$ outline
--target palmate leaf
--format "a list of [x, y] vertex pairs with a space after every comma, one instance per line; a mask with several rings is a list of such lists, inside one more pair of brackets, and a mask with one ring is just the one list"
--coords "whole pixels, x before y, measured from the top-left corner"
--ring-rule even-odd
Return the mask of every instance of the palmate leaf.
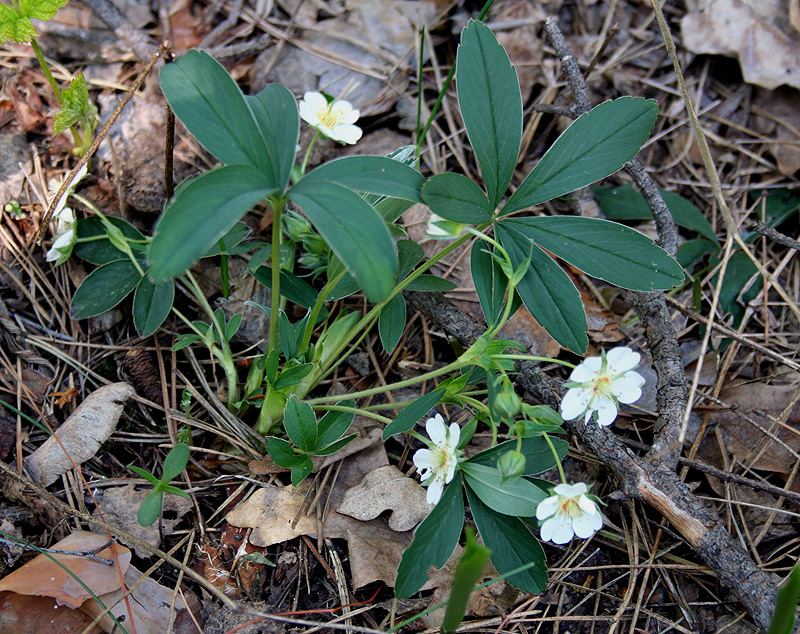
[[0, 4], [0, 38], [4, 42], [8, 40], [19, 43], [27, 43], [36, 37], [36, 32], [30, 19], [22, 14], [15, 8], [4, 4]]
[[[354, 275], [370, 301], [378, 304], [386, 298], [394, 286], [398, 263], [396, 249], [384, 221], [370, 205], [357, 194], [333, 182], [304, 178], [289, 190], [288, 195], [304, 212], [336, 255]], [[387, 159], [390, 163], [400, 166], [397, 162]]]
[[485, 193], [470, 179], [463, 175], [452, 173], [445, 173], [432, 176], [423, 188], [423, 200], [434, 213], [447, 220], [478, 225], [490, 221], [494, 208], [490, 206]]
[[68, 0], [19, 0], [19, 8], [22, 15], [32, 19], [48, 20], [56, 14], [57, 10], [66, 5]]
[[233, 227], [237, 221], [258, 202], [275, 192], [262, 173], [248, 165], [233, 165], [220, 167], [181, 184], [176, 191], [174, 197], [167, 205], [157, 224], [155, 236], [149, 250], [150, 274], [154, 280], [161, 281], [183, 274]]
[[520, 519], [496, 513], [483, 504], [475, 493], [467, 486], [468, 501], [477, 527], [484, 544], [491, 549], [491, 560], [498, 572], [504, 574], [529, 564], [527, 569], [505, 577], [506, 581], [527, 592], [538, 594], [545, 589], [547, 581], [547, 568], [544, 552], [537, 539]]
[[168, 315], [173, 305], [175, 291], [173, 280], [168, 280], [154, 284], [146, 275], [138, 283], [134, 296], [133, 309], [134, 325], [140, 337], [147, 337], [153, 334], [161, 325]]
[[522, 133], [522, 102], [519, 84], [516, 73], [504, 49], [499, 44], [488, 27], [477, 21], [470, 21], [463, 32], [457, 55], [456, 84], [460, 108], [468, 136], [481, 170], [488, 194], [489, 207], [494, 210], [504, 195], [513, 174], [520, 146]]
[[165, 65], [160, 72], [162, 91], [178, 119], [182, 122], [190, 133], [214, 156], [223, 163], [249, 165], [261, 171], [269, 186], [274, 189], [282, 189], [283, 185], [277, 180], [265, 139], [255, 117], [237, 84], [224, 68], [205, 51], [191, 50], [172, 63]]
[[74, 318], [79, 319], [87, 318], [102, 314], [114, 307], [126, 297], [137, 285], [143, 277], [129, 259], [122, 259], [105, 264], [96, 269], [88, 276], [84, 280], [73, 296], [71, 304], [71, 312]]
[[560, 344], [579, 354], [584, 352], [588, 344], [586, 319], [579, 293], [567, 275], [556, 262], [515, 227], [505, 222], [496, 224], [496, 233], [510, 257], [515, 268], [521, 266], [530, 255], [530, 265], [516, 289], [528, 309], [541, 326]]
[[299, 132], [299, 117], [297, 105], [293, 96], [286, 87], [280, 84], [271, 84], [255, 96], [246, 96], [245, 98], [263, 135], [271, 176], [271, 182], [275, 183], [280, 190], [284, 190], [288, 185], [291, 169], [294, 163]]
[[600, 104], [574, 121], [546, 153], [506, 203], [501, 211], [501, 215], [509, 214], [566, 194], [591, 184], [617, 171], [626, 162], [635, 156], [648, 137], [657, 118], [658, 108], [654, 101], [640, 98], [624, 97]]

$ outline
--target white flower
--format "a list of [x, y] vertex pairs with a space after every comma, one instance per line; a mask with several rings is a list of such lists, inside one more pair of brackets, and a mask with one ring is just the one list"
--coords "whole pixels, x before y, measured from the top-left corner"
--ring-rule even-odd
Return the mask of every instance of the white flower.
[[432, 212], [427, 224], [427, 235], [431, 238], [445, 240], [454, 239], [460, 236], [466, 224], [453, 221], [447, 220], [433, 213]]
[[74, 230], [71, 228], [56, 238], [46, 255], [46, 261], [51, 262], [55, 262], [57, 266], [67, 260], [70, 256], [76, 240]]
[[561, 415], [566, 420], [573, 420], [583, 415], [587, 424], [596, 411], [596, 422], [602, 426], [610, 426], [617, 416], [618, 403], [632, 404], [642, 396], [641, 388], [645, 382], [644, 378], [632, 369], [639, 365], [640, 355], [625, 347], [617, 347], [600, 357], [590, 357], [581, 362], [572, 372], [570, 376], [571, 384], [567, 384], [569, 388], [561, 403]]
[[429, 504], [435, 504], [440, 500], [445, 485], [452, 481], [458, 460], [457, 449], [460, 438], [460, 427], [454, 422], [447, 428], [440, 413], [433, 418], [428, 419], [426, 423], [426, 431], [431, 440], [429, 444], [429, 449], [420, 449], [413, 455], [413, 462], [419, 471], [423, 485], [428, 486], [426, 499]]
[[603, 526], [602, 516], [595, 502], [586, 495], [588, 488], [583, 482], [572, 485], [560, 484], [553, 488], [554, 495], [541, 501], [537, 507], [536, 518], [541, 521], [545, 520], [540, 529], [540, 536], [543, 541], [551, 541], [556, 544], [567, 544], [574, 535], [586, 540]]
[[362, 137], [362, 130], [357, 126], [353, 125], [358, 119], [360, 114], [359, 110], [353, 108], [348, 101], [340, 100], [329, 103], [323, 94], [318, 92], [306, 92], [299, 104], [299, 113], [301, 118], [324, 135], [338, 142], [349, 144], [354, 144]]

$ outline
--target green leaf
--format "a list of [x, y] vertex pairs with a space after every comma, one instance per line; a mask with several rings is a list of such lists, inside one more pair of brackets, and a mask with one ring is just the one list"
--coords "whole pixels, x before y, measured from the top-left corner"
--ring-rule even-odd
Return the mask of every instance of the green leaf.
[[447, 173], [432, 176], [422, 189], [422, 198], [431, 211], [441, 217], [456, 222], [477, 225], [490, 221], [494, 208], [490, 206], [485, 193], [471, 180], [465, 176], [453, 173]]
[[776, 601], [775, 610], [767, 634], [789, 634], [793, 631], [796, 618], [796, 611], [800, 597], [800, 568], [796, 564], [790, 574], [786, 582], [778, 591]]
[[394, 594], [400, 599], [409, 597], [420, 589], [428, 580], [428, 571], [431, 566], [440, 568], [446, 563], [459, 540], [464, 522], [464, 504], [461, 480], [457, 478], [446, 487], [440, 500], [431, 512], [416, 529], [412, 543], [404, 552], [398, 568]]
[[[652, 212], [644, 196], [627, 183], [618, 187], [593, 187], [592, 190], [599, 202], [604, 215], [610, 220], [620, 221], [633, 220], [652, 220]], [[719, 242], [711, 225], [699, 210], [687, 200], [680, 196], [662, 189], [658, 189], [664, 200], [676, 225], [692, 230], [705, 237], [719, 246]]]
[[224, 252], [229, 253], [231, 249], [247, 238], [251, 230], [244, 222], [240, 221], [234, 224], [232, 228], [203, 254], [202, 258], [217, 256]]
[[[106, 228], [98, 216], [78, 220], [76, 224], [76, 239], [105, 237], [100, 239], [95, 239], [85, 242], [77, 241], [74, 247], [73, 254], [86, 261], [96, 265], [100, 265], [119, 260], [124, 257], [122, 252], [113, 245], [108, 238]], [[107, 220], [121, 231], [124, 237], [134, 241], [145, 241], [144, 235], [123, 219], [108, 215]]]
[[184, 443], [177, 443], [168, 453], [164, 460], [162, 471], [162, 482], [168, 483], [178, 477], [183, 471], [188, 463], [190, 456], [190, 449], [188, 445]]
[[333, 454], [341, 449], [358, 437], [358, 434], [352, 434], [342, 438], [328, 445], [319, 444], [312, 453], [313, 455], [322, 456]]
[[495, 324], [500, 317], [502, 313], [508, 281], [500, 265], [489, 252], [490, 246], [482, 240], [476, 240], [473, 244], [471, 251], [471, 274], [484, 316], [489, 325]]
[[[316, 301], [318, 293], [314, 288], [302, 279], [290, 272], [283, 269], [280, 272], [280, 292], [281, 296], [305, 308], [311, 308]], [[252, 273], [253, 277], [267, 288], [272, 288], [272, 269], [267, 266], [261, 266]], [[323, 312], [328, 312], [324, 308]]]
[[438, 389], [421, 396], [404, 408], [384, 430], [382, 437], [384, 441], [394, 435], [406, 432], [411, 429], [437, 404], [447, 391], [443, 389]]
[[[719, 304], [723, 313], [733, 314], [735, 327], [739, 325], [744, 313], [744, 306], [756, 297], [763, 286], [763, 279], [758, 273], [758, 269], [744, 252], [737, 250], [729, 258], [719, 297]], [[713, 269], [719, 264], [719, 259], [716, 255], [710, 258], [709, 266]], [[711, 282], [716, 286], [719, 275], [717, 272]]]
[[192, 333], [181, 335], [176, 339], [176, 343], [172, 346], [171, 351], [177, 351], [187, 347], [198, 341], [200, 341], [200, 337]]
[[682, 267], [688, 270], [705, 255], [719, 251], [718, 247], [713, 243], [701, 238], [701, 239], [688, 240], [679, 246], [676, 259]]
[[446, 610], [441, 629], [443, 634], [454, 634], [464, 618], [467, 609], [469, 597], [475, 586], [482, 577], [491, 553], [490, 549], [478, 543], [471, 528], [466, 529], [466, 542], [464, 551], [456, 567]]
[[[354, 412], [329, 411], [320, 419], [318, 427], [318, 447], [325, 447], [339, 440], [350, 427], [354, 419]], [[352, 407], [355, 405], [354, 401], [345, 401], [341, 403], [344, 406]]]
[[62, 91], [62, 95], [64, 102], [62, 108], [54, 118], [54, 123], [53, 136], [58, 135], [76, 124], [92, 112], [88, 99], [88, 92], [86, 82], [83, 73], [78, 73], [73, 79], [68, 87]]
[[524, 591], [536, 594], [543, 592], [547, 583], [547, 569], [544, 551], [536, 538], [520, 519], [496, 513], [483, 504], [476, 494], [467, 487], [468, 500], [477, 527], [484, 544], [491, 549], [491, 560], [498, 572], [502, 575], [526, 565], [534, 565], [520, 572], [506, 576], [505, 580]]
[[296, 487], [300, 485], [305, 478], [313, 471], [313, 464], [308, 456], [302, 456], [302, 460], [300, 464], [292, 468], [291, 477], [292, 485]]
[[414, 240], [397, 240], [398, 260], [399, 260], [398, 269], [398, 274], [397, 279], [400, 280], [404, 279], [424, 257], [424, 251]]
[[284, 416], [284, 425], [289, 438], [302, 452], [309, 452], [313, 450], [317, 443], [317, 423], [316, 418], [312, 409], [307, 403], [298, 401], [293, 394], [288, 400]]
[[133, 308], [134, 325], [140, 337], [149, 337], [159, 328], [168, 316], [174, 301], [175, 290], [173, 280], [168, 280], [155, 284], [146, 276], [139, 281], [134, 295]]
[[299, 115], [296, 101], [290, 91], [282, 84], [270, 84], [255, 96], [246, 96], [245, 100], [248, 105], [263, 136], [269, 169], [271, 175], [269, 180], [282, 192], [288, 186], [291, 169], [294, 163], [299, 132]]
[[544, 491], [522, 477], [512, 481], [505, 481], [501, 473], [495, 468], [467, 461], [463, 463], [461, 467], [467, 484], [481, 500], [485, 504], [496, 512], [516, 517], [534, 517], [538, 503], [547, 497]]
[[402, 294], [398, 294], [383, 307], [379, 316], [379, 331], [380, 339], [384, 349], [388, 353], [392, 353], [400, 339], [405, 328], [407, 315], [406, 308], [406, 304]]
[[267, 442], [267, 451], [274, 462], [278, 465], [285, 468], [293, 468], [305, 463], [306, 456], [295, 453], [290, 443], [282, 439], [274, 438], [269, 438]]
[[343, 158], [332, 160], [309, 172], [292, 190], [300, 186], [304, 188], [313, 183], [330, 183], [339, 185], [349, 190], [392, 197], [422, 203], [420, 192], [427, 179], [411, 167], [390, 158], [377, 156], [349, 156]]
[[508, 253], [515, 267], [521, 265], [531, 255], [531, 265], [516, 289], [528, 309], [534, 317], [558, 343], [579, 354], [583, 353], [588, 345], [587, 328], [583, 307], [578, 291], [564, 271], [544, 252], [513, 226], [504, 221], [496, 225], [496, 232], [503, 246]]
[[[520, 451], [526, 458], [525, 470], [522, 475], [527, 476], [538, 474], [553, 468], [556, 464], [552, 451], [544, 438], [540, 436], [522, 438]], [[469, 459], [469, 464], [483, 465], [495, 468], [500, 457], [511, 450], [517, 450], [517, 440], [509, 440], [481, 452]], [[560, 439], [551, 437], [551, 440], [561, 460], [567, 455], [568, 444]]]
[[245, 165], [222, 166], [181, 184], [157, 223], [155, 236], [149, 250], [150, 274], [157, 282], [183, 274], [233, 227], [240, 218], [256, 204], [274, 192], [274, 188], [265, 182], [264, 177], [252, 167]]
[[[397, 266], [397, 257], [395, 247], [385, 224], [378, 214], [358, 195], [339, 185], [327, 182], [308, 182], [305, 178], [289, 190], [289, 197], [299, 205], [337, 256], [355, 276], [369, 300], [374, 303], [379, 303], [387, 297], [393, 288]], [[392, 165], [402, 165], [388, 159]]]
[[275, 381], [274, 384], [275, 389], [279, 390], [283, 390], [298, 384], [313, 370], [314, 365], [309, 363], [291, 367], [284, 369]]
[[144, 527], [151, 526], [159, 517], [161, 513], [163, 493], [160, 489], [153, 489], [144, 499], [141, 504], [137, 517], [139, 524]]
[[643, 291], [671, 288], [683, 282], [684, 275], [679, 264], [651, 240], [639, 232], [614, 222], [599, 219], [568, 216], [543, 216], [537, 217], [504, 219], [502, 223], [507, 229], [512, 230], [592, 276], [624, 288]]
[[152, 474], [145, 470], [136, 466], [132, 465], [128, 465], [128, 468], [133, 471], [146, 480], [155, 486], [159, 485], [161, 482], [161, 480]]
[[3, 42], [9, 40], [19, 43], [27, 43], [36, 37], [36, 32], [30, 19], [26, 17], [15, 8], [4, 4], [0, 4], [0, 36]]
[[615, 100], [604, 102], [578, 118], [565, 130], [521, 184], [501, 210], [502, 215], [521, 210], [574, 191], [616, 172], [626, 162], [635, 156], [648, 137], [657, 118], [658, 108], [655, 101], [639, 98], [623, 97]]
[[282, 189], [281, 183], [275, 179], [265, 140], [253, 114], [237, 84], [223, 67], [205, 51], [191, 50], [171, 63], [163, 66], [160, 73], [162, 91], [176, 116], [193, 136], [213, 155], [224, 164], [248, 165], [261, 173], [261, 178], [272, 191]]
[[482, 172], [488, 195], [489, 208], [493, 211], [504, 195], [513, 174], [519, 153], [522, 134], [522, 102], [519, 84], [516, 73], [504, 49], [498, 43], [489, 28], [477, 21], [470, 21], [462, 32], [461, 43], [458, 49], [456, 80], [459, 105], [469, 139]]
[[427, 292], [445, 292], [450, 291], [456, 288], [456, 284], [436, 276], [428, 274], [422, 274], [406, 286], [404, 290]]
[[113, 308], [125, 298], [137, 285], [143, 277], [129, 259], [113, 261], [100, 267], [86, 277], [73, 296], [71, 306], [71, 313], [75, 319], [83, 319], [99, 315]]
[[27, 17], [32, 19], [49, 20], [56, 14], [57, 10], [61, 8], [67, 4], [67, 0], [19, 0], [18, 6], [21, 13]]
[[225, 340], [230, 341], [235, 335], [238, 331], [243, 317], [242, 314], [234, 314], [231, 318], [224, 330], [224, 334]]

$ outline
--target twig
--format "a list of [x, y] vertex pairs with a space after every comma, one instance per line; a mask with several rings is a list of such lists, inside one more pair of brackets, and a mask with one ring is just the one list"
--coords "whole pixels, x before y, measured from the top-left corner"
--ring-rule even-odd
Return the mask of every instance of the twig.
[[797, 241], [760, 222], [758, 222], [753, 229], [758, 233], [782, 245], [796, 250], [800, 250], [800, 242]]
[[[645, 326], [646, 336], [658, 378], [656, 395], [658, 410], [657, 431], [649, 457], [653, 463], [663, 463], [664, 467], [672, 470], [676, 467], [681, 445], [678, 441], [688, 397], [688, 391], [677, 337], [662, 292], [647, 293], [630, 291], [627, 295]], [[655, 220], [661, 246], [673, 257], [677, 254], [677, 231], [669, 211], [656, 185], [635, 157], [624, 166], [642, 192], [652, 211]], [[545, 31], [562, 65], [574, 97], [576, 112], [581, 115], [591, 109], [585, 82], [579, 66], [554, 20], [548, 19], [545, 23]]]

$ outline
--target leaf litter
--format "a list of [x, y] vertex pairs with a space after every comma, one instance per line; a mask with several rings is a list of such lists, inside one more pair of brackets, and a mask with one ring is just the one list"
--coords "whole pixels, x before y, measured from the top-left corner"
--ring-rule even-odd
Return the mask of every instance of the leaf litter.
[[[748, 347], [748, 341], [759, 341], [778, 353], [792, 357], [797, 346], [797, 326], [792, 319], [790, 311], [768, 286], [749, 305], [736, 327], [747, 337], [724, 344], [719, 341], [720, 369], [717, 383], [709, 389], [722, 405], [709, 401], [702, 404], [713, 409], [736, 407], [736, 412], [713, 412], [708, 419], [713, 431], [700, 446], [698, 456], [719, 468], [795, 488], [798, 446], [794, 411], [786, 411], [794, 395], [795, 385], [753, 384], [729, 387], [732, 376], [754, 380], [775, 371], [785, 371], [785, 367], [773, 366], [766, 358], [753, 354]], [[725, 607], [712, 609], [699, 598], [686, 594], [684, 604], [680, 590], [671, 595], [656, 588], [673, 588], [672, 580], [677, 574], [666, 568], [654, 571], [639, 591], [633, 592], [641, 573], [633, 566], [649, 557], [658, 557], [669, 562], [670, 553], [658, 549], [667, 538], [662, 536], [653, 541], [653, 533], [642, 529], [652, 517], [637, 513], [632, 527], [613, 505], [608, 512], [624, 519], [614, 537], [625, 539], [626, 547], [605, 544], [592, 554], [554, 551], [550, 553], [553, 567], [551, 587], [559, 594], [548, 593], [528, 604], [519, 604], [527, 609], [533, 607], [549, 618], [578, 616], [593, 627], [605, 625], [604, 615], [617, 613], [627, 620], [625, 626], [657, 631], [670, 621], [678, 631], [711, 630], [727, 626], [727, 631], [736, 631], [738, 617]], [[388, 470], [390, 461], [383, 455], [373, 462], [358, 453], [346, 456], [337, 480], [333, 475], [337, 467], [332, 461], [317, 466], [321, 478], [330, 471], [328, 486], [333, 490], [322, 495], [308, 516], [305, 507], [316, 497], [317, 491], [293, 491], [290, 487], [264, 486], [251, 500], [267, 491], [272, 497], [263, 501], [277, 514], [271, 521], [283, 531], [302, 512], [295, 528], [302, 525], [306, 535], [347, 540], [353, 587], [362, 587], [378, 581], [391, 585], [398, 555], [394, 551], [409, 531], [396, 532], [386, 521], [397, 513], [389, 503], [382, 511], [381, 486], [364, 485], [366, 479], [377, 470]], [[717, 72], [718, 57], [694, 57], [703, 74], [690, 67], [689, 74], [702, 103], [712, 106], [704, 122], [714, 134], [712, 151], [724, 174], [731, 197], [737, 201], [744, 223], [759, 218], [762, 210], [750, 193], [759, 185], [774, 187], [786, 184], [796, 186], [792, 172], [793, 159], [781, 153], [795, 143], [792, 119], [783, 111], [770, 110], [771, 103], [778, 103], [778, 93], [767, 91], [755, 102], [750, 101], [754, 93], [748, 85], [730, 85], [724, 73]], [[620, 27], [604, 54], [599, 56], [595, 73], [591, 80], [601, 99], [608, 95], [610, 89], [641, 94], [650, 90], [654, 94], [670, 82], [671, 69], [659, 57], [661, 48], [648, 21], [641, 13], [641, 8], [622, 3], [613, 14], [605, 13], [607, 3], [579, 2], [573, 15], [562, 9], [562, 24], [574, 24], [574, 33], [567, 33], [576, 53], [587, 68], [601, 48], [611, 22], [619, 21]], [[718, 39], [726, 40], [725, 47], [719, 47], [718, 52], [738, 56], [746, 80], [758, 83], [774, 81], [770, 75], [790, 76], [797, 65], [792, 63], [794, 53], [782, 43], [796, 36], [797, 26], [779, 25], [781, 31], [776, 35], [774, 6], [769, 3], [742, 3], [738, 6], [752, 12], [762, 12], [740, 21], [764, 36], [771, 36], [774, 40], [766, 49], [743, 38], [732, 37], [730, 31], [714, 27], [713, 33], [700, 31], [693, 36], [687, 23], [698, 16], [684, 18], [684, 44], [696, 52], [706, 50], [692, 44], [696, 40], [704, 40], [703, 45]], [[782, 521], [778, 532], [774, 532], [776, 521], [763, 516], [780, 514], [781, 504], [776, 498], [754, 497], [749, 489], [719, 481], [710, 483], [710, 490], [718, 497], [713, 503], [729, 511], [729, 521], [742, 530], [743, 539], [749, 540], [752, 550], [760, 553], [767, 568], [781, 575], [788, 559], [796, 558], [797, 554], [789, 539], [797, 533], [794, 520]], [[695, 166], [699, 162], [681, 128], [671, 129], [681, 123], [682, 105], [667, 91], [658, 92], [666, 117], [663, 123], [661, 145], [654, 143], [643, 154], [656, 165], [669, 167], [655, 167], [661, 185], [692, 199], [717, 228], [721, 225], [717, 212], [708, 202], [706, 184]], [[36, 321], [46, 324], [53, 322], [45, 311], [60, 310], [66, 315], [66, 307], [59, 304], [58, 296], [68, 297], [71, 281], [64, 276], [54, 281], [63, 292], [50, 292], [51, 279], [33, 259], [29, 265], [16, 237], [26, 235], [26, 221], [17, 221], [6, 215], [3, 219], [2, 249], [4, 261], [14, 252], [15, 263], [25, 262], [32, 280], [26, 287], [16, 267], [9, 288], [18, 292], [2, 296], [3, 301], [13, 300], [12, 310], [22, 310]], [[538, 69], [528, 74], [531, 94], [539, 93], [543, 103], [551, 102], [556, 92], [557, 71], [546, 55], [540, 60], [536, 31], [530, 27], [541, 19], [539, 9], [551, 16], [553, 7], [544, 2], [531, 9], [530, 3], [498, 2], [497, 13], [492, 16], [499, 24], [500, 35], [518, 41], [509, 43], [509, 47], [521, 49], [520, 67]], [[6, 111], [14, 111], [22, 128], [34, 134], [45, 133], [50, 122], [46, 114], [48, 96], [38, 94], [36, 82], [31, 81], [28, 70], [4, 91], [3, 106]], [[374, 113], [400, 111], [400, 102], [393, 106], [395, 98], [408, 85], [399, 72], [395, 80], [399, 81], [378, 100], [374, 86], [388, 87], [387, 72], [376, 57], [354, 58], [344, 76], [358, 80], [371, 77], [370, 73], [355, 74], [370, 67], [381, 78], [364, 96], [365, 103], [373, 102]], [[599, 313], [599, 323], [592, 337], [594, 342], [601, 342], [604, 329], [611, 323], [610, 333], [626, 332], [631, 338], [639, 335], [623, 298], [607, 298], [600, 289], [587, 286], [587, 299], [594, 299], [608, 314]], [[291, 6], [287, 16], [298, 6], [296, 25], [333, 27], [348, 19], [347, 10], [353, 10], [350, 4], [324, 3], [322, 9], [314, 3]], [[140, 450], [153, 440], [167, 443], [168, 437], [152, 438], [153, 426], [143, 413], [134, 425], [135, 434], [132, 438], [128, 428], [111, 432], [110, 440], [104, 439], [110, 450], [120, 451], [119, 437], [137, 446], [143, 468], [157, 453]], [[780, 282], [788, 288], [796, 287], [797, 274], [792, 254], [763, 241], [758, 247], [758, 257], [774, 270]], [[46, 356], [69, 374], [71, 365], [63, 363], [63, 359], [83, 364], [95, 371], [110, 358], [90, 347], [80, 352], [66, 343], [61, 349], [63, 357]], [[29, 350], [26, 356], [20, 356], [25, 371], [35, 366], [45, 379], [33, 390], [39, 400], [49, 390], [62, 392], [72, 387], [59, 375], [31, 360], [36, 358]], [[312, 46], [302, 71], [311, 72], [321, 69], [320, 56], [331, 52], [348, 57], [349, 51], [304, 32], [300, 41], [311, 42]], [[209, 477], [194, 484], [213, 492], [211, 476], [225, 477], [232, 472], [247, 472], [238, 461], [223, 457], [218, 463], [208, 458], [198, 460], [213, 473], [196, 472], [195, 477]], [[267, 66], [275, 59], [280, 63], [295, 49], [288, 45], [285, 57], [270, 49], [265, 50], [257, 65], [246, 61], [236, 64], [238, 77], [246, 77]], [[444, 142], [437, 153], [423, 156], [426, 167], [441, 167], [450, 155], [465, 158], [460, 140]], [[184, 14], [180, 19], [185, 42], [195, 42], [209, 31], [205, 22]], [[40, 146], [34, 146], [39, 170], [51, 171], [59, 166], [53, 163], [52, 152], [63, 151], [63, 139], [54, 139], [43, 154]], [[247, 41], [249, 31], [260, 18], [247, 7], [239, 16], [240, 31], [234, 30], [227, 36], [235, 41]], [[538, 127], [532, 136], [529, 156], [537, 157], [537, 148], [553, 123], [545, 116], [537, 115]], [[2, 383], [8, 394], [16, 394], [15, 382], [26, 378], [17, 376], [18, 368], [4, 360]], [[106, 340], [96, 333], [91, 340], [94, 345], [109, 345], [110, 337], [119, 337], [112, 341], [121, 348], [130, 342], [125, 331], [112, 327]], [[291, 559], [284, 540], [263, 548], [270, 558], [279, 561]], [[223, 530], [233, 547], [237, 535], [251, 547], [259, 533], [258, 526], [254, 528], [248, 541], [245, 531], [228, 527]], [[405, 367], [412, 367], [417, 361], [430, 362], [432, 357], [409, 346], [403, 350]], [[349, 517], [337, 511], [349, 492], [352, 499], [365, 501], [364, 508], [355, 503], [354, 512], [364, 519]], [[777, 128], [765, 127], [751, 118], [751, 104], [762, 108], [772, 120], [777, 120]], [[114, 461], [105, 457], [103, 449], [90, 452], [78, 464], [91, 460], [92, 469], [101, 464], [108, 469]], [[713, 288], [708, 279], [699, 279], [694, 300], [709, 303]], [[577, 459], [571, 467], [579, 474], [585, 471], [584, 460], [594, 469], [594, 457], [585, 455], [578, 446], [574, 451]], [[18, 447], [25, 443], [25, 452], [43, 443], [43, 437], [32, 429], [24, 439], [18, 439]], [[202, 166], [206, 159], [189, 145], [180, 150], [186, 162]], [[763, 507], [762, 517], [756, 520], [740, 515], [741, 502]], [[136, 185], [137, 175], [130, 169], [119, 169], [120, 165], [136, 165], [117, 162], [114, 179], [130, 179], [126, 182]], [[623, 581], [608, 585], [608, 577], [602, 578], [612, 562], [619, 564]], [[681, 588], [689, 575], [703, 579], [704, 567], [693, 564], [689, 553], [688, 575], [679, 577]], [[700, 4], [700, 10], [733, 11], [737, 2]], [[697, 330], [693, 319], [683, 320], [681, 336], [692, 342]], [[647, 434], [645, 412], [640, 420], [634, 419], [628, 428], [631, 434]], [[89, 338], [73, 326], [64, 326], [62, 334], [87, 343]], [[446, 597], [448, 581], [433, 577], [441, 582], [432, 581], [436, 598]], [[429, 344], [438, 337], [438, 333], [416, 331], [417, 344]], [[214, 418], [212, 414], [195, 405], [193, 415], [198, 418]], [[532, 611], [518, 619], [533, 625], [539, 617]], [[163, 532], [168, 541], [173, 539], [170, 519], [164, 522]], [[442, 273], [456, 273], [466, 259], [451, 261], [452, 270]], [[252, 502], [252, 515], [259, 519], [264, 507]], [[413, 478], [403, 475], [406, 488], [420, 487]], [[687, 294], [677, 298], [688, 307], [697, 306]], [[536, 324], [522, 324], [518, 330], [535, 333]], [[461, 292], [461, 280], [469, 280], [468, 271], [459, 278], [453, 277]], [[717, 443], [717, 455], [707, 452], [707, 443]], [[556, 212], [567, 213], [566, 204], [556, 201]], [[91, 391], [81, 383], [79, 402]], [[357, 474], [351, 477], [348, 473], [350, 463], [357, 464]], [[693, 625], [683, 615], [698, 614], [698, 621]], [[273, 557], [269, 548], [284, 552], [288, 557]], [[730, 324], [730, 316], [718, 315], [714, 320]], [[53, 478], [52, 483], [73, 468], [71, 464]], [[25, 304], [26, 291], [36, 300], [29, 307]], [[225, 453], [230, 449], [219, 442], [213, 449]], [[469, 298], [469, 288], [459, 294], [474, 305], [474, 298]], [[82, 272], [73, 268], [68, 275], [78, 280]], [[123, 480], [130, 475], [112, 468], [112, 472]], [[272, 2], [255, 4], [265, 10], [275, 7]], [[299, 92], [321, 87], [316, 84], [302, 86]], [[199, 377], [186, 376], [187, 381], [201, 385]], [[141, 16], [128, 18], [132, 24], [141, 24]], [[58, 338], [50, 336], [49, 345], [60, 345]], [[125, 416], [135, 416], [129, 401]], [[435, 78], [438, 71], [431, 66], [428, 77]], [[33, 329], [34, 337], [42, 337], [44, 331]], [[115, 161], [113, 154], [105, 159], [107, 166]], [[259, 477], [274, 479], [274, 474], [262, 473]], [[458, 14], [450, 14], [454, 22], [463, 19]], [[764, 71], [765, 58], [773, 68]], [[449, 564], [434, 575], [444, 575]], [[293, 67], [289, 66], [281, 72], [291, 73]], [[512, 625], [518, 616], [509, 614]], [[441, 42], [447, 40], [445, 35], [438, 33]], [[730, 42], [738, 45], [735, 52], [730, 47]], [[301, 535], [292, 529], [286, 535]], [[477, 609], [476, 614], [487, 614], [486, 610]], [[267, 12], [266, 21], [275, 28]], [[56, 381], [51, 387], [46, 385], [48, 380]], [[214, 19], [212, 10], [206, 22]], [[787, 99], [790, 104], [793, 93], [789, 92]], [[23, 534], [31, 536], [26, 525]], [[350, 23], [361, 25], [357, 18]], [[621, 329], [615, 329], [617, 322], [622, 324]], [[62, 615], [63, 607], [54, 612]], [[277, 5], [290, 6], [289, 1]], [[206, 508], [206, 520], [211, 512]], [[240, 509], [228, 513], [228, 518]], [[211, 539], [218, 535], [212, 530]], [[346, 88], [348, 79], [341, 85]]]

